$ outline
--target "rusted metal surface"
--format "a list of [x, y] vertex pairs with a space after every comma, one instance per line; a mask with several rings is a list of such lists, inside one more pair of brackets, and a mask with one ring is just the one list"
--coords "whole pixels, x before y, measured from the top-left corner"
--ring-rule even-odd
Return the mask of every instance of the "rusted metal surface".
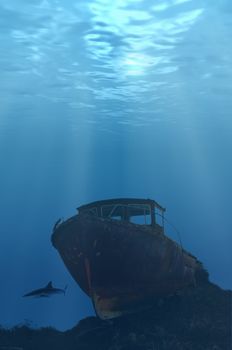
[[149, 299], [167, 296], [179, 290], [196, 283], [195, 277], [196, 271], [202, 268], [197, 259], [182, 249], [178, 244], [167, 237], [162, 233], [158, 225], [154, 226], [143, 226], [80, 214], [59, 225], [55, 230], [52, 236], [52, 242], [59, 253], [70, 273], [85, 293], [92, 297], [97, 314], [103, 319], [116, 317], [122, 314], [132, 311], [143, 304], [149, 303]]

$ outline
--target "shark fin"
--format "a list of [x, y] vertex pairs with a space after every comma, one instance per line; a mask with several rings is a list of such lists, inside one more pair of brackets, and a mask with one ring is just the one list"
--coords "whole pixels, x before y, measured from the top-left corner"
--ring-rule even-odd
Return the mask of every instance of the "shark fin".
[[46, 288], [50, 289], [53, 288], [52, 283], [52, 281], [50, 281], [46, 286]]

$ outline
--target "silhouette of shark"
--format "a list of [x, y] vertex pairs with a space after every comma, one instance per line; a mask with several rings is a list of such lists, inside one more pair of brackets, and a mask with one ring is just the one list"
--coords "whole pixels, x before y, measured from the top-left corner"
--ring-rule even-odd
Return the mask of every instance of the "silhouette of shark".
[[22, 296], [25, 297], [49, 297], [53, 295], [62, 294], [66, 295], [65, 294], [67, 288], [67, 284], [64, 289], [56, 288], [55, 289], [52, 285], [52, 283], [51, 281], [43, 288], [37, 289], [30, 292]]

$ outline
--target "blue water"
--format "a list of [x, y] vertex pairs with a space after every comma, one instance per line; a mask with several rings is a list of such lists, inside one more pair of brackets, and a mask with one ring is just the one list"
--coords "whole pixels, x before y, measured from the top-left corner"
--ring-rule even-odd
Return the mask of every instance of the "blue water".
[[[72, 327], [79, 320], [94, 313], [91, 303], [70, 276], [50, 241], [52, 227], [58, 218], [74, 215], [78, 206], [99, 199], [119, 197], [137, 197], [152, 198], [167, 208], [167, 218], [179, 229], [184, 247], [201, 259], [209, 272], [212, 281], [227, 289], [232, 288], [231, 265], [232, 228], [231, 208], [232, 186], [232, 114], [232, 5], [230, 0], [78, 0], [23, 0], [17, 1], [1, 0], [0, 13], [0, 209], [0, 324], [8, 327], [25, 321], [36, 327], [49, 325], [62, 329]], [[21, 296], [30, 290], [44, 286], [51, 280], [59, 288], [68, 284], [67, 295], [47, 299], [25, 300]], [[167, 233], [174, 239], [178, 239], [174, 231], [167, 227]]]

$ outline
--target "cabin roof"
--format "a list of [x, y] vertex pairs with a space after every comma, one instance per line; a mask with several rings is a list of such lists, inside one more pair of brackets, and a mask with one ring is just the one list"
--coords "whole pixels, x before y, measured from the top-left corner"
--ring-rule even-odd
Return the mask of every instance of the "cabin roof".
[[81, 206], [77, 208], [80, 212], [81, 211], [95, 207], [100, 207], [104, 205], [108, 205], [125, 204], [125, 205], [132, 204], [147, 204], [157, 208], [163, 212], [167, 209], [164, 208], [155, 201], [150, 199], [132, 198], [117, 198], [115, 199], [109, 199], [91, 202], [91, 203], [84, 205]]

